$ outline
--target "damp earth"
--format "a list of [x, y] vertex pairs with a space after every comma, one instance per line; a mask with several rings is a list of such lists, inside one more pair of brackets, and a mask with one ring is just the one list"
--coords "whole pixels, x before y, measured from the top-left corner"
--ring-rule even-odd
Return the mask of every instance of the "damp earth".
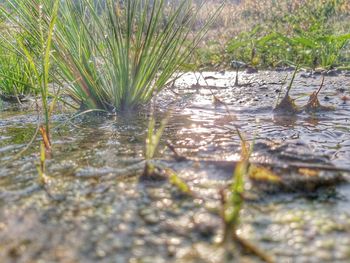
[[[122, 117], [86, 114], [72, 119], [73, 113], [61, 109], [53, 117], [53, 156], [47, 163], [47, 182], [44, 187], [38, 182], [39, 137], [20, 158], [13, 159], [30, 141], [36, 129], [37, 115], [35, 111], [1, 102], [0, 125], [0, 256], [2, 262], [225, 262], [225, 252], [220, 243], [223, 233], [223, 225], [220, 216], [220, 190], [230, 186], [235, 163], [240, 159], [241, 142], [236, 132], [237, 127], [255, 147], [250, 161], [272, 170], [282, 179], [279, 185], [266, 181], [247, 181], [246, 188], [247, 194], [237, 234], [275, 257], [276, 262], [350, 262], [350, 186], [348, 182], [350, 166], [350, 73], [341, 72], [325, 78], [324, 87], [319, 95], [319, 103], [332, 109], [308, 113], [302, 110], [294, 115], [274, 114], [272, 109], [283, 96], [292, 73], [287, 71], [263, 71], [252, 74], [240, 72], [238, 86], [233, 72], [209, 72], [185, 74], [176, 82], [172, 90], [164, 90], [157, 98], [157, 120], [161, 120], [170, 111], [170, 117], [154, 162], [174, 170], [188, 185], [195, 195], [191, 197], [184, 195], [166, 180], [142, 180], [144, 142], [147, 132], [148, 118], [146, 113]], [[297, 76], [290, 94], [300, 108], [307, 103], [309, 97], [320, 85], [322, 78], [320, 74], [301, 72]], [[237, 252], [237, 262], [261, 262], [252, 255]], [[171, 145], [183, 159], [179, 160], [166, 144]]]

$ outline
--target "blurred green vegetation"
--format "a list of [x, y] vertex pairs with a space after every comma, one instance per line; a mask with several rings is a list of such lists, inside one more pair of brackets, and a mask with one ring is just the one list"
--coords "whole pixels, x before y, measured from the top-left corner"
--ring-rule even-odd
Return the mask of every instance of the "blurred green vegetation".
[[[315, 69], [320, 67], [324, 69], [339, 68], [350, 68], [350, 58], [349, 45], [350, 33], [349, 29], [350, 23], [350, 3], [346, 0], [313, 0], [305, 1], [301, 0], [285, 1], [279, 1], [265, 0], [263, 5], [259, 5], [255, 0], [246, 0], [244, 4], [235, 8], [231, 6], [231, 11], [236, 20], [232, 20], [221, 25], [226, 27], [226, 38], [224, 42], [217, 34], [196, 52], [197, 65], [206, 66], [216, 66], [229, 63], [232, 59], [242, 61], [254, 67], [266, 68], [300, 64], [302, 67]], [[240, 7], [239, 14], [233, 12]], [[234, 23], [242, 26], [236, 29]], [[230, 16], [225, 12], [223, 16]]]
[[16, 31], [16, 29], [12, 29], [7, 25], [3, 22], [0, 22], [1, 32], [2, 36], [3, 36], [0, 40], [0, 97], [5, 100], [12, 100], [19, 101], [24, 99], [24, 97], [30, 93], [34, 93], [33, 83], [32, 72], [30, 68], [30, 63], [22, 55], [19, 50], [13, 48], [12, 42], [21, 40], [29, 46], [31, 46], [27, 40], [23, 39], [24, 35], [21, 37]]

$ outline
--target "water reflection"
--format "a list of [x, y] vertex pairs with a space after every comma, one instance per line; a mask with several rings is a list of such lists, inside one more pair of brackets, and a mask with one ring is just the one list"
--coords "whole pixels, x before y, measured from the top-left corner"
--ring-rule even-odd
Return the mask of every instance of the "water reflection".
[[[300, 193], [286, 194], [279, 189], [270, 195], [259, 192], [262, 188], [249, 187], [251, 202], [246, 203], [243, 213], [239, 233], [277, 255], [279, 262], [297, 261], [306, 263], [311, 254], [315, 262], [327, 257], [334, 262], [341, 258], [346, 263], [349, 244], [349, 190], [347, 186], [333, 188], [332, 192], [318, 191], [306, 184], [295, 166], [292, 170], [287, 164], [294, 163], [308, 165], [320, 164], [337, 165], [350, 168], [349, 105], [337, 105], [342, 102], [336, 99], [327, 101], [337, 110], [312, 116], [303, 113], [293, 118], [285, 118], [272, 115], [272, 106], [276, 100], [275, 92], [285, 77], [285, 73], [264, 72], [254, 75], [240, 74], [240, 83], [251, 81], [254, 85], [233, 87], [234, 73], [227, 72], [223, 74], [207, 72], [199, 79], [191, 75], [186, 75], [178, 83], [177, 93], [184, 93], [172, 114], [161, 144], [161, 150], [165, 148], [164, 141], [169, 140], [184, 156], [191, 157], [191, 161], [175, 162], [169, 151], [159, 156], [161, 164], [172, 167], [200, 198], [186, 198], [173, 186], [165, 180], [161, 183], [153, 182], [148, 185], [138, 181], [139, 170], [137, 164], [142, 160], [148, 119], [147, 114], [124, 118], [111, 119], [99, 116], [78, 119], [54, 132], [54, 158], [47, 163], [50, 182], [47, 189], [50, 195], [38, 185], [35, 163], [38, 159], [38, 144], [33, 145], [26, 155], [6, 166], [0, 165], [0, 245], [7, 259], [12, 248], [26, 243], [26, 249], [20, 252], [26, 257], [34, 260], [44, 245], [49, 257], [55, 255], [56, 248], [64, 249], [73, 263], [78, 259], [112, 261], [120, 257], [122, 263], [132, 258], [158, 257], [160, 262], [186, 259], [195, 250], [203, 256], [207, 255], [215, 262], [217, 254], [211, 257], [209, 252], [217, 251], [216, 243], [222, 233], [222, 220], [217, 214], [220, 203], [219, 190], [229, 185], [234, 164], [240, 157], [240, 140], [235, 131], [237, 126], [251, 142], [255, 137], [255, 145], [252, 160], [273, 168], [286, 182], [285, 192], [296, 186], [313, 189], [308, 196]], [[10, 112], [1, 114], [0, 127], [0, 161], [15, 154], [19, 149], [5, 149], [25, 143], [33, 132], [36, 117], [34, 113]], [[319, 79], [303, 83], [298, 78], [291, 94], [294, 98], [303, 93], [312, 92]], [[176, 96], [165, 93], [159, 97], [160, 111], [157, 116], [161, 119], [169, 104]], [[213, 92], [227, 105], [217, 106], [213, 105]], [[339, 78], [332, 84], [335, 88], [343, 86], [343, 78]], [[191, 88], [198, 80], [201, 87], [196, 93]], [[312, 170], [307, 173], [311, 182], [316, 172]], [[322, 172], [324, 178], [335, 178], [328, 172]], [[60, 124], [60, 118], [56, 117], [53, 125]], [[331, 92], [326, 90], [324, 95], [333, 96]], [[330, 245], [330, 241], [337, 242], [336, 246]], [[303, 97], [297, 103], [304, 104]]]

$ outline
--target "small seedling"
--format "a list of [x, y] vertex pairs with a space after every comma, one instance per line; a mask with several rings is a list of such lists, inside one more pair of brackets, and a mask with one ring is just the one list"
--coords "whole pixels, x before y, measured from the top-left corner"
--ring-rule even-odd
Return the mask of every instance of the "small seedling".
[[154, 108], [152, 107], [149, 119], [147, 135], [145, 145], [145, 168], [144, 170], [143, 177], [149, 178], [155, 176], [156, 176], [156, 169], [155, 165], [152, 161], [154, 157], [159, 146], [160, 141], [169, 119], [170, 113], [168, 113], [166, 117], [162, 119], [162, 120], [158, 129], [156, 129], [156, 122], [154, 114]]
[[167, 175], [170, 183], [177, 188], [184, 194], [192, 196], [193, 194], [189, 186], [185, 181], [180, 178], [176, 172], [169, 168], [165, 168], [165, 172]]
[[231, 66], [236, 69], [235, 81], [234, 86], [239, 86], [239, 79], [238, 72], [239, 74], [239, 69], [247, 67], [247, 64], [243, 62], [239, 61], [237, 61], [233, 60], [232, 62], [231, 60]]
[[277, 105], [273, 111], [278, 114], [293, 115], [297, 114], [300, 111], [295, 103], [295, 100], [290, 97], [289, 93], [291, 89], [297, 73], [298, 69], [298, 67], [296, 67], [289, 85], [287, 88], [287, 91], [284, 97]]
[[228, 196], [224, 191], [221, 192], [222, 212], [222, 216], [224, 224], [224, 229], [223, 244], [229, 248], [237, 244], [244, 250], [255, 255], [264, 261], [270, 263], [275, 262], [272, 257], [248, 241], [237, 235], [237, 229], [240, 222], [240, 216], [245, 202], [244, 195], [245, 189], [244, 191], [245, 177], [249, 174], [250, 166], [249, 159], [253, 150], [253, 143], [251, 147], [237, 128], [237, 132], [241, 140], [242, 149], [241, 150], [241, 160], [236, 165], [233, 175], [233, 179]]
[[309, 100], [307, 104], [304, 108], [306, 112], [313, 113], [324, 110], [329, 110], [333, 109], [332, 107], [328, 107], [321, 105], [321, 103], [319, 101], [318, 96], [320, 92], [324, 86], [325, 77], [323, 75], [321, 84], [318, 90], [314, 92], [310, 95]]
[[233, 181], [230, 188], [229, 197], [225, 195], [222, 199], [223, 203], [223, 210], [224, 232], [223, 243], [229, 243], [232, 241], [232, 237], [235, 236], [236, 230], [239, 223], [239, 219], [240, 213], [242, 209], [244, 201], [243, 197], [244, 189], [244, 178], [247, 173], [248, 175], [249, 165], [249, 161], [250, 153], [249, 146], [247, 142], [243, 137], [243, 136], [238, 129], [237, 131], [241, 140], [241, 147], [242, 145], [241, 154], [241, 159], [236, 165], [235, 170], [233, 174]]

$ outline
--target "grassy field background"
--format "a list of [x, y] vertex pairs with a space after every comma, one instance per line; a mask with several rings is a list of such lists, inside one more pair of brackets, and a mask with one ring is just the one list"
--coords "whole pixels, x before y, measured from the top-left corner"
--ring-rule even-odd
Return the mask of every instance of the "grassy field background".
[[[197, 53], [199, 63], [204, 66], [227, 66], [230, 60], [234, 59], [243, 61], [257, 67], [274, 67], [280, 65], [298, 63], [311, 68], [321, 67], [330, 68], [337, 66], [348, 67], [350, 58], [348, 45], [350, 22], [350, 2], [346, 0], [283, 0], [279, 1], [271, 0], [232, 0], [226, 2], [220, 15], [210, 29], [206, 38]], [[203, 9], [200, 17], [204, 19], [220, 5], [221, 1], [209, 0]], [[278, 42], [276, 34], [280, 36]], [[197, 23], [204, 23], [204, 20]]]

